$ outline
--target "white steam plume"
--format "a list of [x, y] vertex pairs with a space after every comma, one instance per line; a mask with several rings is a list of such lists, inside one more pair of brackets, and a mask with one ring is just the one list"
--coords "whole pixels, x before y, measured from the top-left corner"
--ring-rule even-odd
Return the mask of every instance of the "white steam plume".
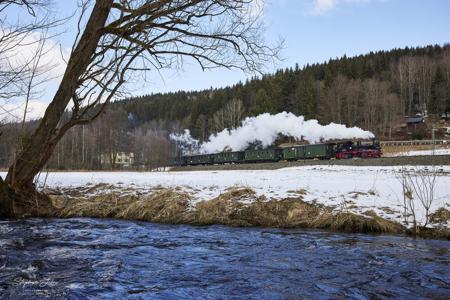
[[243, 120], [240, 127], [233, 129], [226, 129], [216, 134], [211, 135], [207, 141], [201, 144], [189, 135], [189, 131], [185, 131], [182, 135], [171, 134], [171, 139], [178, 141], [185, 141], [188, 143], [195, 144], [200, 153], [209, 153], [220, 152], [226, 150], [238, 151], [245, 150], [250, 144], [259, 143], [264, 148], [270, 146], [281, 135], [295, 138], [297, 140], [304, 140], [313, 143], [337, 139], [366, 139], [374, 137], [373, 133], [369, 132], [357, 127], [346, 127], [345, 125], [332, 123], [325, 125], [320, 125], [316, 119], [305, 120], [303, 116], [297, 116], [292, 113], [283, 112], [273, 115], [267, 113], [261, 114], [255, 117], [249, 117]]
[[195, 153], [199, 152], [199, 150], [200, 142], [192, 137], [189, 130], [185, 128], [184, 132], [179, 134], [173, 133], [171, 133], [168, 137], [176, 143], [179, 149], [181, 149], [182, 153], [185, 154]]

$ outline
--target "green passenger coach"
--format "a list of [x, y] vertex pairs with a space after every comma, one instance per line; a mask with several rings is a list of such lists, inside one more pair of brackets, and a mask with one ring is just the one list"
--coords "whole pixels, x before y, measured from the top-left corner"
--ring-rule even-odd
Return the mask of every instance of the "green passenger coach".
[[332, 144], [314, 144], [312, 145], [306, 145], [291, 147], [283, 148], [282, 153], [283, 159], [288, 160], [315, 159], [313, 158], [324, 159], [328, 159], [332, 157], [334, 153], [334, 149]]
[[214, 164], [218, 164], [235, 163], [242, 163], [244, 159], [244, 152], [242, 151], [236, 151], [232, 152], [224, 152], [218, 153], [213, 155], [213, 160]]
[[311, 145], [305, 145], [303, 156], [302, 158], [309, 159], [311, 158], [328, 159], [332, 157], [334, 153], [334, 149], [333, 144], [313, 144]]
[[186, 164], [189, 165], [202, 165], [211, 164], [213, 163], [212, 156], [211, 154], [205, 154], [203, 155], [197, 155], [187, 156], [186, 159]]
[[252, 150], [248, 150], [244, 152], [244, 158], [245, 162], [253, 162], [274, 161], [279, 161], [282, 157], [282, 150], [278, 148], [267, 148], [269, 149]]
[[302, 149], [301, 147], [287, 147], [282, 149], [283, 159], [286, 160], [295, 160], [299, 159], [299, 155], [298, 152], [303, 150]]

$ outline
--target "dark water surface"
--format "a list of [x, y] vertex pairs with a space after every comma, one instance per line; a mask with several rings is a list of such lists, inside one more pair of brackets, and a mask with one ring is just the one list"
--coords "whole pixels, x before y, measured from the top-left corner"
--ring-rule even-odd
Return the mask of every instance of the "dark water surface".
[[298, 230], [231, 228], [219, 226], [199, 227], [160, 225], [140, 222], [90, 219], [30, 219], [18, 221], [0, 220], [0, 294], [2, 299], [34, 299], [38, 298], [91, 299], [270, 299], [391, 298], [414, 299], [429, 298], [450, 299], [450, 241], [419, 240], [403, 237], [358, 235]]

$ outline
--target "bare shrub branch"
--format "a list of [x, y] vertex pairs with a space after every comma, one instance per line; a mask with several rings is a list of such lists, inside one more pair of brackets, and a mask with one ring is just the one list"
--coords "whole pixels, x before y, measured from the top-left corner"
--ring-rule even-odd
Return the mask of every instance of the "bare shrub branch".
[[[400, 171], [399, 180], [402, 185], [404, 204], [404, 211], [405, 221], [408, 222], [408, 215], [411, 213], [414, 231], [417, 233], [420, 226], [426, 227], [428, 225], [430, 216], [430, 210], [435, 198], [435, 188], [438, 169], [434, 166], [420, 168], [408, 169], [404, 165]], [[416, 207], [416, 199], [418, 200], [418, 204], [425, 212], [425, 219], [423, 224], [419, 224], [417, 218], [417, 210], [420, 207]]]

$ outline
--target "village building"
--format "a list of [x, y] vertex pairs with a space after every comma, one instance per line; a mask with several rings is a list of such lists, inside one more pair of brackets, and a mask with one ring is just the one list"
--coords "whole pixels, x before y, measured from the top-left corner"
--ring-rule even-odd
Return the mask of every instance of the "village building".
[[120, 168], [126, 168], [130, 167], [134, 164], [135, 160], [134, 153], [132, 152], [117, 152], [113, 153], [102, 153], [101, 156], [101, 165], [105, 167]]

